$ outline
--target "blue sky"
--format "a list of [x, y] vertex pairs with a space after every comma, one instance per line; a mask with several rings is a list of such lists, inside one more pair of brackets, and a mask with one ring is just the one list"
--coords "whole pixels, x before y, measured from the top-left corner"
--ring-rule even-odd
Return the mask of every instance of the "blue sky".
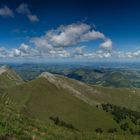
[[[113, 58], [113, 60], [118, 59], [139, 59], [140, 55], [140, 14], [140, 1], [136, 0], [78, 0], [77, 1], [71, 0], [66, 1], [62, 0], [14, 0], [14, 2], [9, 0], [1, 0], [0, 3], [0, 55], [1, 59], [16, 59], [18, 58], [26, 60], [35, 58], [52, 59], [60, 58], [61, 59], [85, 59], [89, 60], [104, 59], [108, 59]], [[70, 29], [78, 31], [81, 30], [82, 27], [82, 32], [81, 32], [75, 36], [76, 32], [71, 33]], [[54, 30], [50, 37], [48, 33], [53, 30]], [[45, 45], [41, 42], [48, 43]], [[63, 26], [63, 29], [60, 27]], [[86, 40], [84, 37], [86, 36]], [[88, 39], [87, 37], [88, 32]], [[63, 33], [65, 36], [64, 38]]]

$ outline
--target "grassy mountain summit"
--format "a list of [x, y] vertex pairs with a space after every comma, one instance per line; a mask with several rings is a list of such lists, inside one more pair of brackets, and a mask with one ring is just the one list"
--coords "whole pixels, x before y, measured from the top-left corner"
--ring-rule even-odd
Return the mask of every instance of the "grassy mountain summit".
[[21, 77], [12, 69], [9, 67], [5, 65], [6, 66], [1, 66], [0, 69], [0, 88], [5, 88], [8, 87], [6, 88], [13, 86], [23, 83], [23, 81]]

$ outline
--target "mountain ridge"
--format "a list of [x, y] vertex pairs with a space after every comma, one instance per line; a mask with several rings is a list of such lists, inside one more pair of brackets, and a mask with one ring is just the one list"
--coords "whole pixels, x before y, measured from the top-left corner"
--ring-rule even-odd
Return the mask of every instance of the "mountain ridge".
[[11, 68], [9, 66], [3, 65], [5, 66], [1, 66], [0, 69], [0, 89], [3, 89], [15, 86], [19, 84], [20, 84], [24, 83], [23, 79]]

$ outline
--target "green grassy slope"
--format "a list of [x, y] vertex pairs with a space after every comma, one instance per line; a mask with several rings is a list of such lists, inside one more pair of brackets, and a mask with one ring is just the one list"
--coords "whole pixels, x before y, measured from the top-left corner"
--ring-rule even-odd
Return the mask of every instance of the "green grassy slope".
[[16, 107], [25, 112], [29, 115], [40, 119], [41, 120], [45, 121], [49, 121], [49, 117], [53, 116], [57, 116], [62, 120], [69, 123], [74, 125], [77, 129], [84, 130], [95, 130], [95, 128], [100, 127], [106, 129], [112, 127], [118, 127], [117, 125], [110, 115], [95, 107], [96, 106], [91, 106], [83, 101], [74, 96], [72, 96], [69, 90], [59, 87], [56, 86], [44, 78], [39, 78], [35, 80], [15, 87], [14, 87], [8, 91], [8, 95], [12, 101], [16, 102]]
[[67, 78], [63, 76], [57, 75], [51, 75], [48, 73], [32, 81], [14, 87], [7, 90], [7, 95], [11, 100], [15, 102], [15, 107], [23, 111], [30, 116], [38, 118], [44, 121], [50, 121], [49, 117], [54, 116], [58, 116], [60, 119], [73, 125], [78, 129], [85, 130], [95, 130], [95, 128], [100, 127], [106, 129], [114, 127], [119, 127], [113, 119], [111, 115], [105, 112], [101, 109], [95, 106], [104, 103], [109, 103], [120, 106], [124, 106], [133, 109], [137, 109], [140, 103], [139, 89], [109, 88], [88, 85], [78, 81]]
[[[138, 88], [110, 88], [99, 86], [93, 86], [94, 90], [97, 90], [100, 94], [101, 96], [96, 99], [103, 103], [109, 103], [120, 106], [129, 108], [135, 110], [137, 110], [139, 108], [140, 104], [140, 89]], [[95, 96], [92, 94], [91, 93], [90, 98], [94, 98], [95, 100]]]
[[0, 139], [3, 140], [34, 140], [32, 139], [39, 140], [51, 140], [55, 139], [62, 140], [69, 140], [80, 139], [81, 134], [73, 130], [62, 127], [57, 126], [51, 123], [45, 123], [35, 119], [32, 119], [20, 113], [13, 109], [12, 104], [7, 104], [6, 102], [6, 98], [0, 98]]
[[10, 88], [10, 87], [23, 83], [23, 81], [21, 77], [13, 70], [10, 68], [6, 66], [2, 66], [1, 68], [0, 66], [0, 72], [1, 70], [0, 77], [0, 89]]
[[98, 134], [94, 132], [80, 132], [69, 129], [63, 127], [57, 126], [51, 123], [45, 123], [35, 119], [31, 119], [28, 117], [18, 112], [13, 109], [11, 104], [5, 104], [4, 100], [3, 99], [1, 100], [0, 98], [0, 139], [3, 140], [34, 140], [32, 139], [39, 140], [84, 140], [129, 140], [139, 140], [139, 137], [137, 136], [117, 134], [105, 134], [107, 133]]
[[45, 128], [44, 130], [42, 129], [44, 126], [42, 124], [35, 120], [29, 118], [15, 111], [11, 108], [11, 106], [0, 103], [0, 139], [5, 140], [19, 139], [22, 140], [24, 139], [29, 140], [33, 138], [34, 137], [41, 137], [41, 133], [44, 133], [42, 134], [46, 135]]
[[71, 89], [78, 91], [81, 95], [79, 96], [85, 97], [89, 103], [94, 105], [104, 103], [109, 103], [114, 104], [120, 106], [122, 106], [133, 109], [137, 109], [140, 105], [140, 89], [136, 88], [113, 88], [98, 86], [96, 86], [85, 84], [76, 80], [71, 79], [63, 76], [58, 76], [57, 74], [57, 77], [59, 77], [59, 81], [62, 83], [65, 83], [65, 85], [68, 85], [73, 88]]

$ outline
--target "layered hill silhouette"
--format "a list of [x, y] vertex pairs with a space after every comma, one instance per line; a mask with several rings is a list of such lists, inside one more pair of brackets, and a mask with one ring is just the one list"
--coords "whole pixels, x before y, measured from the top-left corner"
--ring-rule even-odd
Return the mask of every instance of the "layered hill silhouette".
[[60, 69], [56, 67], [55, 70], [53, 67], [49, 67], [48, 70], [55, 73], [56, 72], [66, 76], [70, 78], [71, 78], [82, 81], [86, 83], [92, 84], [99, 85], [106, 87], [114, 87], [121, 88], [119, 87], [125, 88], [136, 87], [140, 87], [140, 80], [139, 82], [140, 77], [140, 73], [138, 69], [121, 69], [123, 68], [118, 69], [114, 69], [112, 68], [108, 69], [98, 68], [99, 69], [93, 68], [76, 68]]

